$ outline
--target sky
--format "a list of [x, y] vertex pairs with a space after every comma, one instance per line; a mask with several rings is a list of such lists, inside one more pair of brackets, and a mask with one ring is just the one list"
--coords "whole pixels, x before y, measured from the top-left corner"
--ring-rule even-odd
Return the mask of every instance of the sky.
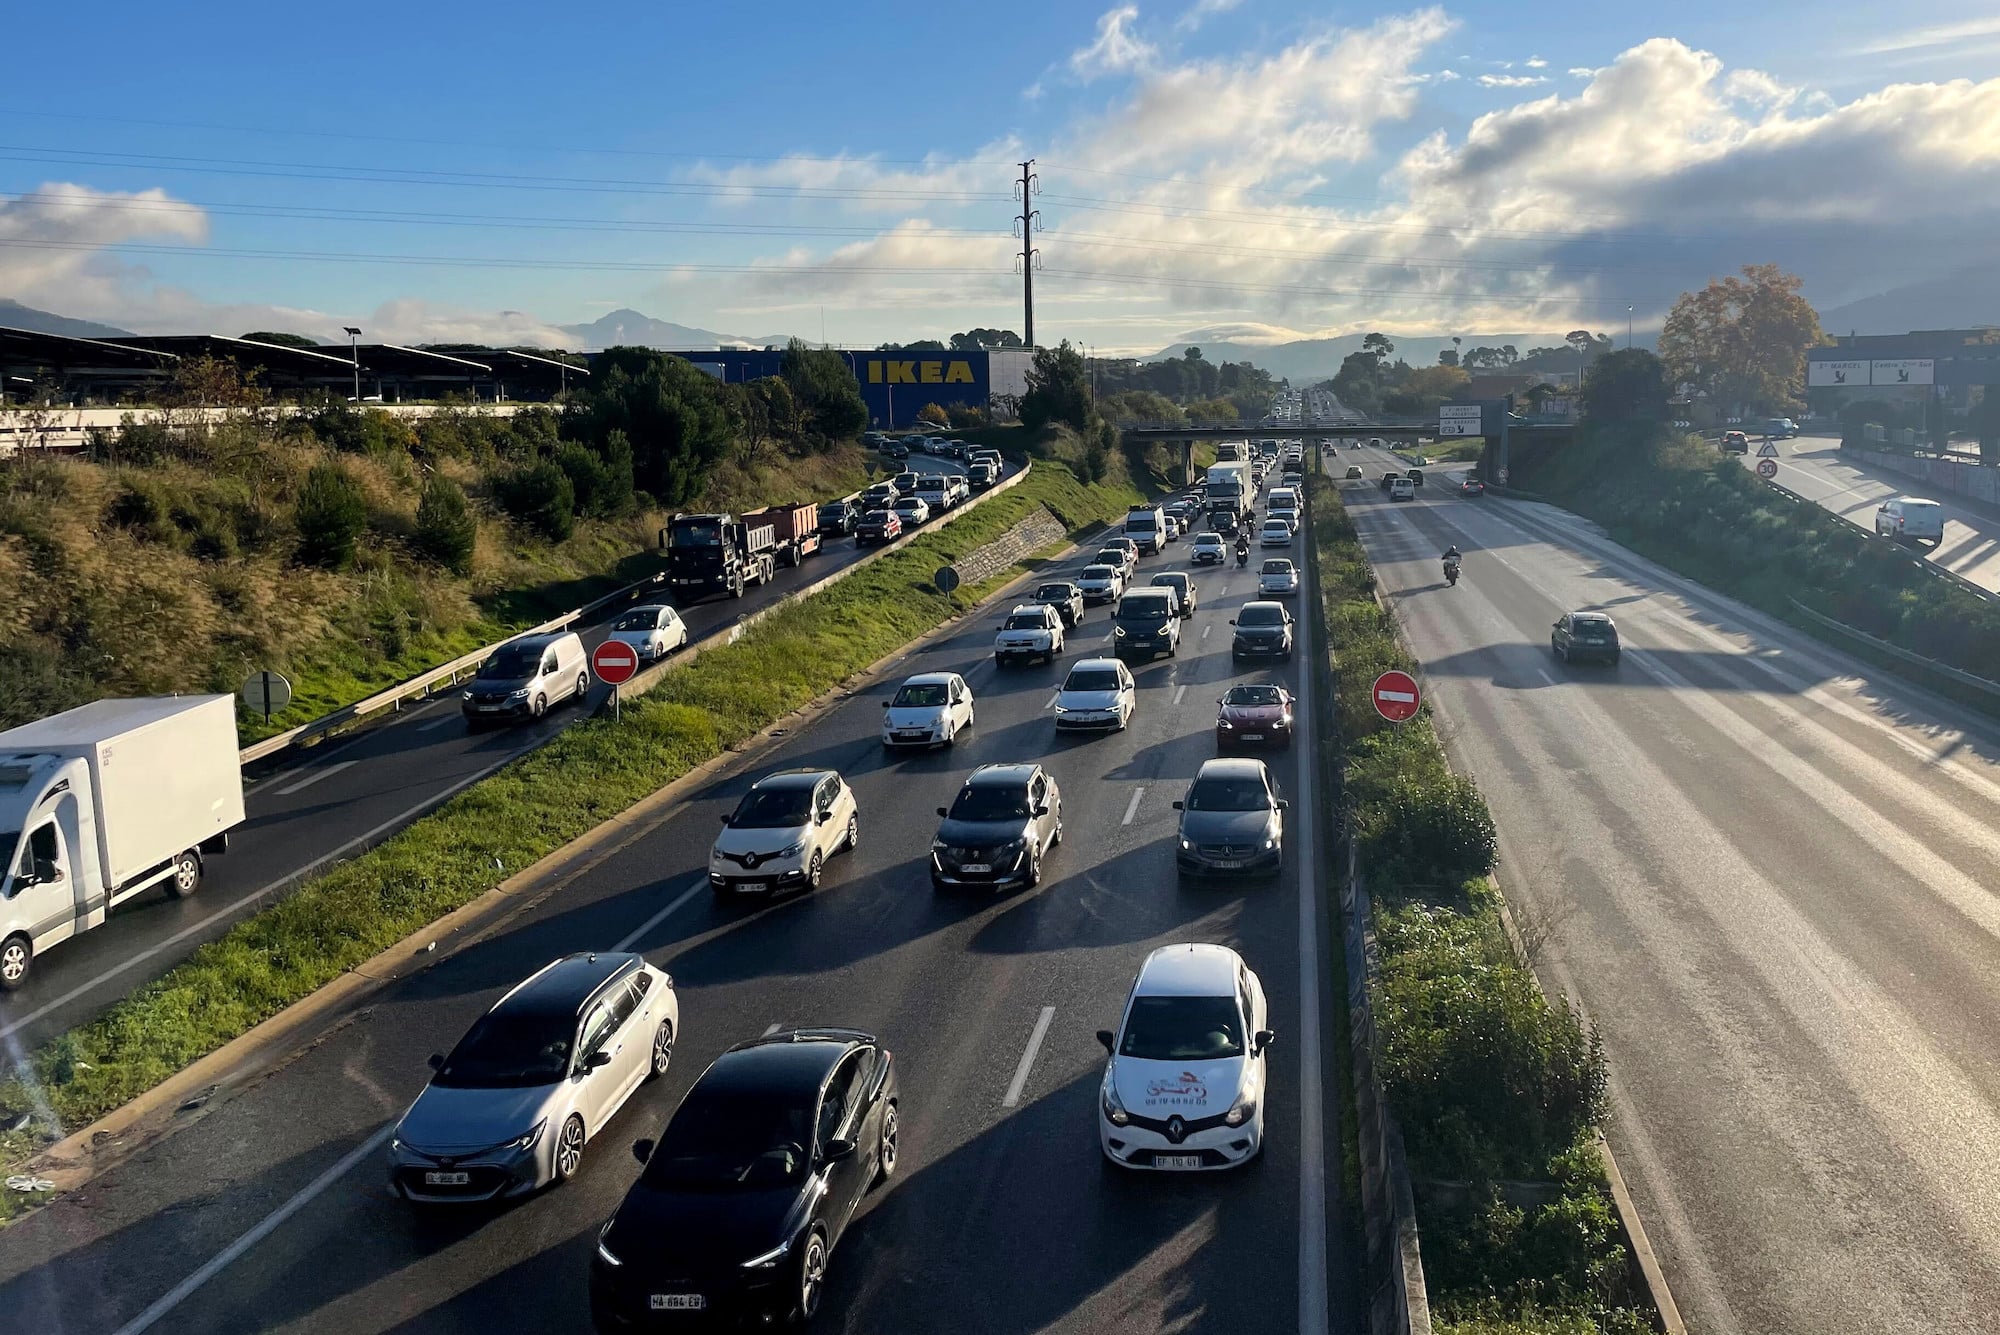
[[1783, 264], [1822, 308], [1991, 262], [2000, 204], [2000, 20], [1988, 0], [1905, 5], [1678, 0], [1674, 5], [1473, 3], [1395, 8], [1258, 0], [1097, 3], [593, 4], [139, 5], [114, 0], [90, 7], [87, 35], [63, 6], [29, 6], [9, 18], [10, 76], [0, 94], [0, 298], [144, 332], [288, 330], [335, 342], [350, 323], [374, 340], [575, 343], [559, 329], [620, 308], [739, 336], [786, 334], [856, 346], [1022, 324], [1015, 190], [1021, 160], [1036, 159], [1036, 339], [1141, 354], [1192, 338], [1266, 343], [1379, 328], [1407, 335], [1578, 328], [1655, 327], [1679, 292], [1750, 262]]

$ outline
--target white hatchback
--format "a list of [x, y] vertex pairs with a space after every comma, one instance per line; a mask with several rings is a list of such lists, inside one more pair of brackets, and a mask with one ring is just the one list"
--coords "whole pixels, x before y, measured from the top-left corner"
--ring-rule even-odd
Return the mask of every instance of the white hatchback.
[[1092, 658], [1078, 661], [1071, 669], [1053, 703], [1056, 729], [1106, 729], [1123, 731], [1128, 725], [1136, 707], [1136, 684], [1128, 667], [1121, 661], [1111, 658]]
[[1294, 564], [1287, 558], [1271, 558], [1263, 562], [1259, 573], [1258, 594], [1260, 598], [1295, 595], [1298, 590], [1298, 576]]
[[962, 676], [949, 672], [919, 674], [906, 680], [884, 706], [882, 740], [884, 747], [952, 745], [959, 732], [973, 727], [975, 720], [973, 694]]
[[775, 772], [760, 779], [745, 794], [734, 811], [721, 817], [725, 828], [711, 849], [708, 880], [716, 894], [738, 891], [774, 893], [785, 889], [817, 890], [825, 862], [838, 852], [851, 851], [858, 842], [858, 809], [852, 789], [837, 771], [801, 769]]
[[1147, 957], [1130, 992], [1118, 1030], [1097, 1033], [1109, 1054], [1100, 1090], [1099, 1125], [1101, 1151], [1111, 1162], [1125, 1167], [1170, 1171], [1201, 1171], [1239, 1166], [1252, 1160], [1263, 1148], [1267, 1052], [1275, 1038], [1261, 981], [1234, 950], [1215, 944], [1187, 944], [1157, 948]]
[[687, 626], [673, 607], [664, 605], [646, 605], [631, 609], [615, 622], [608, 638], [632, 646], [642, 663], [656, 662], [674, 650], [685, 646], [689, 638]]
[[1291, 525], [1281, 519], [1272, 518], [1265, 521], [1260, 530], [1259, 543], [1261, 547], [1290, 547], [1295, 538]]

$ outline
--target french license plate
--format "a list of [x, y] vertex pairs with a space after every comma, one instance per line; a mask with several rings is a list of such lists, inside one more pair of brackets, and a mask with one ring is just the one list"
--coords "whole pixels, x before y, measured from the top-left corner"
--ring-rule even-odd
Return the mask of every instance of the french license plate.
[[768, 892], [771, 888], [772, 883], [767, 880], [744, 880], [736, 882], [736, 889], [745, 892]]
[[896, 735], [899, 740], [910, 741], [923, 740], [927, 734], [919, 729], [912, 731], [900, 731]]
[[1168, 1155], [1156, 1154], [1152, 1162], [1156, 1168], [1179, 1170], [1199, 1169], [1202, 1165], [1201, 1155]]
[[650, 1298], [650, 1309], [656, 1311], [693, 1310], [704, 1310], [706, 1305], [705, 1295], [697, 1294], [652, 1294]]
[[989, 864], [963, 864], [960, 869], [962, 873], [975, 874], [981, 874], [990, 873], [992, 869]]
[[1242, 859], [1212, 859], [1211, 865], [1220, 869], [1238, 869], [1245, 865]]
[[469, 1185], [470, 1179], [469, 1171], [425, 1171], [424, 1180], [426, 1186], [462, 1186]]
[[499, 711], [502, 707], [498, 705], [480, 704], [475, 706], [476, 710], [483, 713], [491, 713]]
[[1265, 739], [1262, 734], [1243, 734], [1241, 740], [1245, 742], [1260, 742]]

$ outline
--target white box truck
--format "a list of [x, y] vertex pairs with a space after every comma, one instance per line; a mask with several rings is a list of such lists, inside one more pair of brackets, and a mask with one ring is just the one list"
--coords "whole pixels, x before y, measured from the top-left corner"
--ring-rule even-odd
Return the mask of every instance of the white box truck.
[[43, 951], [104, 922], [110, 909], [159, 884], [174, 898], [192, 894], [199, 885], [205, 856], [225, 849], [228, 831], [245, 819], [233, 696], [213, 695], [100, 700], [0, 734], [0, 992], [19, 988]]

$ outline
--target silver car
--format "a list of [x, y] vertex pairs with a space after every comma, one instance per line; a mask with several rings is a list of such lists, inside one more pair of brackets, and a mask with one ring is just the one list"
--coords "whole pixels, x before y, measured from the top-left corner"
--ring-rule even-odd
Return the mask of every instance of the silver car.
[[510, 991], [475, 1023], [448, 1056], [432, 1056], [433, 1078], [395, 1127], [387, 1152], [391, 1189], [408, 1200], [427, 1202], [486, 1201], [521, 1195], [575, 1176], [587, 1142], [600, 1132], [640, 1085], [667, 1072], [680, 1019], [672, 979], [634, 953], [579, 953], [556, 960]]

